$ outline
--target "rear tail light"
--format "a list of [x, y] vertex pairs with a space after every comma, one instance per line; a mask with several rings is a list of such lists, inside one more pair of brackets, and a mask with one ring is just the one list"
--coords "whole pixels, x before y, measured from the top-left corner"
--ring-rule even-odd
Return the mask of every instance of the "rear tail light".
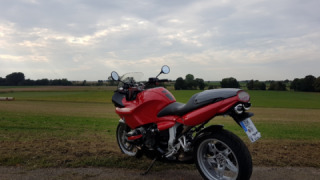
[[250, 98], [249, 94], [248, 93], [244, 91], [240, 91], [238, 94], [239, 101], [244, 102], [249, 102]]

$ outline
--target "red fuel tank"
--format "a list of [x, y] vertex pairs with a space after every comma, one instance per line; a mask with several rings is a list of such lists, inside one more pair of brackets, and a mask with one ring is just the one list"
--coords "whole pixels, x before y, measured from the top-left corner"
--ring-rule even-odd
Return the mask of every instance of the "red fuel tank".
[[173, 116], [169, 116], [158, 118], [157, 115], [161, 109], [174, 102], [176, 102], [176, 100], [172, 94], [169, 91], [162, 87], [154, 88], [143, 91], [138, 94], [135, 100], [127, 101], [126, 98], [123, 98], [122, 102], [125, 107], [123, 108], [116, 108], [116, 112], [120, 117], [124, 119], [127, 125], [132, 129], [134, 129], [138, 127], [146, 124], [155, 123], [157, 124], [160, 130], [169, 128], [175, 124], [177, 117]]

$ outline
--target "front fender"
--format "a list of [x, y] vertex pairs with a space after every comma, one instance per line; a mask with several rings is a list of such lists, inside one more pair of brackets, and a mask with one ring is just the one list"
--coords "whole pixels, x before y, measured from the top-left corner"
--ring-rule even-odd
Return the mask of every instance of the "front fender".
[[197, 143], [198, 140], [205, 136], [215, 132], [219, 131], [223, 129], [223, 125], [212, 125], [210, 126], [205, 128], [198, 132], [193, 140], [193, 144], [192, 142], [193, 145]]

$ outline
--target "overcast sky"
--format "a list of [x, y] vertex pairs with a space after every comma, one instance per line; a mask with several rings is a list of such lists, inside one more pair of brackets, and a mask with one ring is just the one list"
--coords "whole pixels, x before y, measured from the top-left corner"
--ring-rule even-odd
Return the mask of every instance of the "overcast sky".
[[302, 78], [308, 75], [320, 76], [320, 0], [175, 0], [38, 0], [0, 0], [0, 77], [4, 77], [13, 72], [23, 72], [27, 78], [33, 79], [50, 78], [48, 79], [66, 78], [70, 80], [105, 80], [114, 69], [120, 74], [128, 72], [144, 72], [146, 77], [157, 75], [162, 65], [170, 65], [171, 73], [161, 78], [176, 79], [190, 73], [196, 77], [206, 80], [220, 80], [226, 77], [233, 77], [239, 80], [255, 79], [260, 80], [280, 80]]

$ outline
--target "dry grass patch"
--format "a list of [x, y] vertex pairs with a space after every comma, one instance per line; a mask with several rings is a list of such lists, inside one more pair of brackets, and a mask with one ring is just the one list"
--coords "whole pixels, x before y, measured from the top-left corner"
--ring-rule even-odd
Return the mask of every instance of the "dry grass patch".
[[39, 115], [43, 114], [48, 115], [57, 115], [69, 116], [92, 117], [109, 117], [114, 118], [119, 117], [113, 112], [115, 112], [113, 104], [107, 103], [86, 103], [68, 102], [36, 101], [14, 101], [10, 102], [1, 102], [0, 107], [1, 111], [6, 111], [10, 112], [23, 113], [37, 114]]
[[253, 144], [248, 144], [249, 149], [252, 155], [254, 165], [263, 166], [290, 166], [309, 167], [313, 167], [320, 168], [320, 141], [304, 141], [282, 140], [263, 140], [257, 142]]

